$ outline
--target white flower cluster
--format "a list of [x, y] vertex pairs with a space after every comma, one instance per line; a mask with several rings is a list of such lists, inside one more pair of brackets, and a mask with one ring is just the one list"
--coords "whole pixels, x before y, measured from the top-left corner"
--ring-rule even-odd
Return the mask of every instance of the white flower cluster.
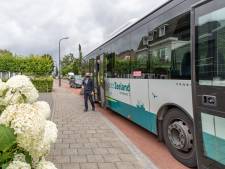
[[[38, 169], [55, 169], [55, 166], [51, 163], [44, 160], [39, 161], [44, 158], [50, 151], [50, 145], [56, 141], [58, 131], [55, 123], [47, 120], [50, 116], [50, 107], [48, 103], [43, 101], [37, 101], [38, 95], [37, 91], [31, 82], [28, 77], [19, 75], [14, 77], [10, 79], [5, 83], [0, 81], [0, 106], [5, 105], [6, 107], [0, 116], [0, 123], [8, 127], [13, 129], [16, 136], [17, 146], [28, 152], [32, 158], [33, 164]], [[8, 169], [27, 169], [34, 168], [34, 166], [31, 166], [25, 162], [25, 155], [17, 154], [7, 168]]]
[[34, 103], [33, 102], [33, 106], [38, 109], [40, 114], [43, 115], [44, 118], [47, 119], [50, 117], [50, 113], [51, 113], [50, 107], [48, 103], [44, 101], [38, 101]]
[[15, 161], [12, 161], [6, 169], [31, 169], [31, 167], [28, 163], [20, 161], [19, 161], [13, 160]]
[[[28, 163], [27, 163], [25, 159], [25, 155], [21, 153], [19, 154], [15, 154], [13, 161], [12, 161], [6, 169], [31, 169], [31, 165]], [[32, 168], [39, 169], [57, 169], [53, 163], [49, 161], [47, 161], [43, 158]]]
[[7, 168], [8, 169], [31, 169], [31, 168], [30, 164], [26, 163], [25, 159], [25, 155], [21, 153], [19, 154], [15, 154], [13, 161], [11, 162]]
[[54, 165], [54, 164], [48, 161], [42, 160], [38, 163], [38, 164], [36, 168], [37, 169], [57, 169]]
[[21, 103], [32, 103], [36, 101], [38, 97], [38, 92], [28, 77], [23, 75], [19, 75], [11, 78], [5, 83], [5, 82], [0, 81], [0, 106], [5, 106]]

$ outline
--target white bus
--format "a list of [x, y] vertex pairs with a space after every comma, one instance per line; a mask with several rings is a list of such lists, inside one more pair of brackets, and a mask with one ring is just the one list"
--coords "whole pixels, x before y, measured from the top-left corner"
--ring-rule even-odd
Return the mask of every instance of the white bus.
[[[217, 96], [225, 100], [225, 85], [224, 81], [225, 77], [225, 32], [225, 0], [208, 0], [204, 1], [194, 0], [171, 0], [166, 3], [108, 41], [87, 55], [85, 59], [88, 63], [88, 70], [93, 73], [96, 91], [96, 98], [101, 104], [120, 114], [158, 136], [161, 141], [164, 141], [171, 153], [177, 160], [190, 167], [195, 167], [197, 164], [197, 156], [200, 168], [215, 169], [225, 168], [225, 125], [224, 113], [225, 107], [224, 102], [218, 100]], [[196, 123], [196, 132], [194, 132], [194, 120]], [[220, 113], [215, 114], [216, 110]]]

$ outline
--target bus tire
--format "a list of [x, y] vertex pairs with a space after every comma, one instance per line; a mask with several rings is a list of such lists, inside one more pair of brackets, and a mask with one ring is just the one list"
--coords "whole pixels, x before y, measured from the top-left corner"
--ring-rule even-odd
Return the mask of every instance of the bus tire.
[[189, 117], [182, 111], [176, 108], [171, 108], [173, 109], [168, 110], [163, 120], [163, 135], [165, 143], [172, 155], [179, 161], [185, 165], [189, 167], [197, 167], [196, 148], [194, 144], [194, 127], [192, 119]]

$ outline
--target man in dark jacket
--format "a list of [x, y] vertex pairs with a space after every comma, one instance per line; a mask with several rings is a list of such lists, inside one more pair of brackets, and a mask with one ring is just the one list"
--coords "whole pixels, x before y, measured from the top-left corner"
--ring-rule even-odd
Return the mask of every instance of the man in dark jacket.
[[88, 73], [87, 72], [83, 81], [84, 95], [85, 108], [84, 111], [87, 112], [88, 110], [88, 98], [90, 101], [92, 106], [92, 110], [95, 111], [95, 107], [93, 99], [94, 91], [94, 84], [91, 78], [90, 79], [90, 74]]

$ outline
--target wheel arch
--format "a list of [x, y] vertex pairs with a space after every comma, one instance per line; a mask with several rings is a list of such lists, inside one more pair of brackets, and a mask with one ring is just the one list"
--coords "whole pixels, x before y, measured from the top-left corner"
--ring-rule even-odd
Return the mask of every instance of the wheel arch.
[[192, 116], [188, 113], [189, 112], [177, 104], [173, 103], [167, 103], [163, 105], [159, 108], [159, 109], [157, 113], [157, 126], [158, 136], [160, 141], [164, 141], [163, 134], [163, 126], [162, 128], [164, 118], [166, 114], [170, 109], [175, 108], [179, 109], [180, 110], [188, 117], [193, 121], [191, 122], [194, 122]]

